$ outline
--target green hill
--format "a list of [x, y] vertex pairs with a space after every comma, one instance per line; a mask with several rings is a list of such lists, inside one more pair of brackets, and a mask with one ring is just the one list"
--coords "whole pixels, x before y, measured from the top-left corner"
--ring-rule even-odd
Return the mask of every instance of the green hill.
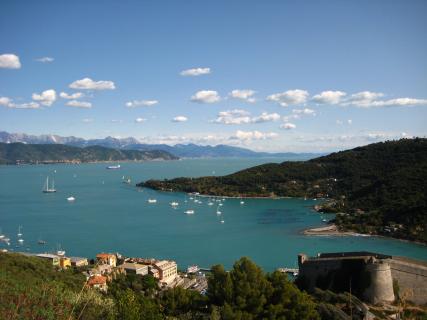
[[178, 158], [167, 152], [156, 150], [145, 151], [127, 150], [119, 150], [98, 146], [93, 146], [82, 148], [58, 144], [46, 144], [0, 143], [0, 164], [32, 163], [55, 162], [85, 162], [108, 161], [138, 161], [159, 159], [166, 160], [174, 160]]
[[306, 197], [327, 199], [319, 210], [339, 213], [335, 221], [342, 230], [355, 230], [359, 232], [380, 234], [407, 239], [427, 242], [427, 201], [426, 197], [427, 183], [427, 139], [416, 138], [378, 143], [332, 154], [307, 161], [293, 162], [284, 162], [280, 164], [267, 164], [254, 167], [221, 177], [179, 178], [168, 180], [150, 180], [137, 185], [165, 191], [180, 191], [223, 196], [246, 197]]

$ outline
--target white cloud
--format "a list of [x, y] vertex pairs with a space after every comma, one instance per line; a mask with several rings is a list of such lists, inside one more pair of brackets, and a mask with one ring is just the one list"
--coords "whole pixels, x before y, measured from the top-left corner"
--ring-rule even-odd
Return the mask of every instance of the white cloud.
[[423, 105], [427, 105], [427, 99], [404, 98], [396, 98], [396, 99], [374, 101], [372, 101], [369, 103], [362, 105], [359, 106], [364, 107], [383, 107], [402, 106], [412, 106]]
[[6, 106], [6, 107], [13, 101], [10, 98], [6, 97], [0, 97], [0, 105], [2, 106]]
[[324, 91], [319, 94], [313, 96], [312, 100], [320, 104], [339, 104], [341, 100], [345, 95], [346, 97], [346, 93], [341, 91]]
[[241, 109], [234, 109], [232, 110], [220, 111], [216, 119], [211, 121], [211, 122], [215, 123], [231, 125], [237, 125], [253, 123], [258, 123], [276, 121], [280, 120], [281, 116], [276, 113], [270, 113], [264, 112], [260, 115], [255, 117], [251, 117], [249, 112], [245, 110]]
[[37, 62], [48, 63], [53, 62], [54, 60], [54, 58], [50, 57], [43, 57], [35, 59]]
[[135, 119], [135, 122], [138, 123], [142, 123], [146, 121], [147, 119], [139, 117]]
[[85, 118], [81, 120], [83, 121], [81, 122], [86, 123], [92, 123], [94, 120], [90, 118]]
[[315, 110], [307, 108], [303, 108], [305, 109], [294, 109], [291, 111], [295, 114], [299, 114], [308, 115], [316, 116]]
[[348, 119], [347, 122], [349, 125], [352, 125], [352, 121], [353, 123], [352, 119]]
[[14, 54], [4, 54], [0, 55], [0, 68], [13, 69], [17, 69], [21, 68], [21, 65], [20, 60], [18, 56]]
[[180, 73], [181, 76], [197, 76], [204, 75], [212, 73], [211, 72], [210, 68], [204, 67], [206, 68], [194, 68], [185, 70]]
[[92, 107], [92, 103], [88, 102], [75, 100], [71, 100], [66, 103], [66, 106], [81, 108], [90, 108]]
[[280, 120], [281, 116], [277, 113], [268, 113], [264, 112], [259, 116], [255, 117], [251, 119], [251, 122], [255, 123], [259, 123], [266, 122], [276, 121]]
[[308, 91], [297, 89], [293, 90], [290, 90], [280, 93], [273, 94], [268, 96], [266, 100], [279, 103], [281, 106], [285, 107], [289, 105], [295, 105], [302, 104], [306, 102], [309, 95]]
[[59, 95], [61, 98], [70, 100], [71, 99], [78, 99], [82, 97], [83, 97], [83, 93], [79, 92], [74, 93], [72, 94], [68, 94], [65, 92], [61, 92]]
[[229, 95], [232, 98], [243, 100], [250, 103], [254, 103], [256, 101], [253, 97], [256, 92], [254, 90], [246, 89], [238, 90], [240, 89], [235, 89], [230, 92]]
[[130, 108], [138, 107], [143, 106], [153, 106], [159, 103], [159, 101], [157, 100], [134, 100], [126, 103], [126, 106]]
[[50, 106], [57, 100], [56, 91], [52, 89], [51, 89], [43, 91], [41, 94], [33, 93], [32, 95], [32, 99], [35, 101], [39, 102], [41, 105], [46, 106]]
[[219, 102], [221, 98], [220, 97], [217, 91], [211, 90], [202, 90], [197, 92], [191, 97], [191, 101], [199, 103], [214, 103]]
[[80, 90], [113, 90], [116, 88], [114, 82], [110, 81], [95, 81], [87, 77], [82, 79], [74, 81], [74, 82], [69, 85], [70, 88]]
[[244, 141], [253, 140], [264, 140], [273, 139], [278, 137], [278, 134], [273, 132], [266, 132], [266, 133], [258, 131], [243, 131], [240, 130], [236, 131], [235, 135], [230, 137], [229, 139], [234, 140], [246, 140]]
[[183, 116], [177, 116], [173, 118], [172, 121], [175, 122], [185, 122], [189, 119], [187, 117]]
[[120, 119], [113, 119], [109, 122], [114, 123], [121, 123], [124, 121]]
[[245, 110], [241, 109], [235, 109], [231, 110], [228, 110], [219, 112], [218, 117], [214, 120], [210, 122], [225, 124], [229, 125], [233, 125], [246, 124], [251, 122], [250, 113]]
[[280, 128], [288, 130], [295, 129], [296, 127], [296, 125], [292, 123], [285, 123], [281, 125]]

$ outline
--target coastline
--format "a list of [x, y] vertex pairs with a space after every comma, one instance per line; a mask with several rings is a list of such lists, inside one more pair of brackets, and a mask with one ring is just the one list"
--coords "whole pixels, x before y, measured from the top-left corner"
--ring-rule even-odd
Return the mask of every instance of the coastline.
[[361, 236], [368, 237], [372, 235], [370, 235], [362, 234], [350, 231], [339, 231], [336, 225], [332, 224], [327, 226], [322, 227], [318, 227], [306, 229], [302, 230], [302, 234], [310, 236]]

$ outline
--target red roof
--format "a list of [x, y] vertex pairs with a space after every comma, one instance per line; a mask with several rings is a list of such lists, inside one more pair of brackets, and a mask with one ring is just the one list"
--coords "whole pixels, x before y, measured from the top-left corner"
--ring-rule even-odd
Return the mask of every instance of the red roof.
[[88, 281], [88, 285], [92, 286], [95, 285], [105, 285], [107, 281], [107, 278], [104, 276], [92, 276]]

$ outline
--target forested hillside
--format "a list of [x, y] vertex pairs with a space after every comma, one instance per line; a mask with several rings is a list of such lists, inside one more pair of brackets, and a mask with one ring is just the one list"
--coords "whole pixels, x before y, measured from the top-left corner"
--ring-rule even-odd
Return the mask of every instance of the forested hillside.
[[202, 194], [242, 197], [308, 197], [325, 199], [322, 210], [338, 213], [336, 221], [341, 229], [349, 229], [361, 232], [383, 234], [413, 240], [427, 242], [427, 200], [426, 196], [427, 184], [427, 139], [416, 138], [378, 143], [332, 154], [307, 161], [291, 162], [284, 162], [280, 164], [267, 164], [254, 167], [221, 177], [179, 178], [168, 180], [149, 180], [138, 185], [166, 191], [198, 192]]

